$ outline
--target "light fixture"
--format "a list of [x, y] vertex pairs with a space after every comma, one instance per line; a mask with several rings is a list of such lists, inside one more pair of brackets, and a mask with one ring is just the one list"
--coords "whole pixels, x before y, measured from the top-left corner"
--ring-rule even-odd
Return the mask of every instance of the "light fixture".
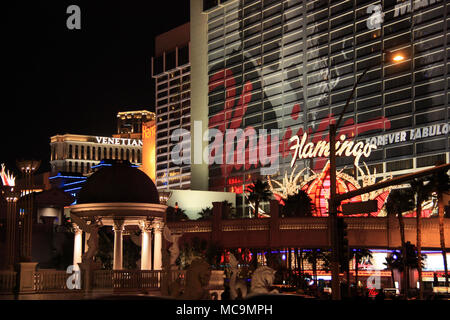
[[405, 58], [404, 56], [400, 54], [397, 54], [391, 59], [395, 62], [399, 62], [404, 60]]

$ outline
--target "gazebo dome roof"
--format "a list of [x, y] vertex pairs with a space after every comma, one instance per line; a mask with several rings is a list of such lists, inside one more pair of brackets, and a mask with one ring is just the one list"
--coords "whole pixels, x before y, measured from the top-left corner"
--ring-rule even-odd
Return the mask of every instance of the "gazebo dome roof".
[[143, 172], [134, 166], [128, 161], [120, 161], [102, 161], [101, 168], [89, 177], [78, 194], [77, 204], [100, 203], [115, 203], [119, 202], [126, 203], [144, 203], [159, 204], [159, 196], [156, 187], [150, 178]]

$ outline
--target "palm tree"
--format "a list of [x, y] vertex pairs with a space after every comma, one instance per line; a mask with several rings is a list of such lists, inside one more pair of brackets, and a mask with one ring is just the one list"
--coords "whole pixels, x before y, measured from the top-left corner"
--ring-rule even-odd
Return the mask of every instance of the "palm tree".
[[305, 259], [312, 265], [314, 282], [318, 291], [317, 267], [317, 264], [319, 260], [324, 260], [326, 266], [328, 258], [328, 257], [326, 253], [321, 249], [317, 248], [315, 248], [305, 252]]
[[371, 265], [371, 263], [370, 259], [372, 259], [373, 258], [372, 253], [369, 249], [363, 248], [357, 248], [350, 251], [351, 256], [349, 257], [350, 259], [354, 258], [355, 260], [355, 283], [356, 289], [358, 286], [358, 278], [359, 264], [364, 260], [368, 260]]
[[213, 214], [213, 208], [211, 207], [208, 207], [204, 208], [198, 213], [200, 217], [199, 216], [198, 220], [204, 220], [211, 219], [211, 218]]
[[[415, 206], [414, 200], [414, 196], [413, 192], [409, 189], [396, 189], [391, 191], [388, 198], [386, 202], [386, 210], [388, 215], [397, 216], [399, 223], [400, 238], [401, 238], [402, 255], [406, 257], [405, 232], [405, 227], [403, 217], [403, 213], [413, 210]], [[401, 287], [407, 292], [408, 280], [408, 274], [406, 265], [405, 263], [403, 270], [403, 281], [405, 285]]]
[[[405, 256], [402, 252], [394, 250], [391, 254], [386, 257], [386, 262], [384, 263], [391, 272], [392, 280], [393, 278], [393, 270], [397, 270], [401, 272], [405, 272], [405, 268], [410, 269], [418, 269], [419, 265], [418, 257], [416, 247], [408, 241], [405, 244]], [[422, 255], [421, 263], [421, 267], [424, 268], [424, 260], [426, 259], [426, 255]]]
[[255, 180], [252, 185], [247, 186], [246, 191], [248, 194], [248, 200], [249, 202], [254, 204], [255, 210], [255, 217], [258, 217], [259, 205], [261, 202], [265, 202], [270, 200], [271, 194], [268, 183], [267, 182], [263, 182], [259, 179]]
[[289, 195], [285, 201], [285, 204], [282, 211], [284, 216], [288, 216], [302, 217], [313, 216], [314, 206], [312, 200], [305, 191], [300, 190], [294, 195]]
[[445, 241], [444, 218], [444, 208], [443, 195], [450, 190], [450, 179], [448, 173], [441, 171], [431, 176], [429, 184], [431, 191], [437, 193], [438, 203], [439, 229], [440, 237], [440, 242], [441, 250], [443, 258], [445, 275], [445, 286], [447, 287], [449, 286], [448, 273], [448, 269], [446, 253]]
[[422, 268], [422, 257], [421, 250], [422, 228], [422, 203], [428, 198], [429, 194], [428, 190], [424, 185], [424, 179], [416, 179], [411, 182], [411, 187], [416, 196], [416, 228], [417, 236], [416, 245], [417, 249], [418, 265], [419, 295], [419, 299], [422, 300], [423, 298], [423, 291]]
[[386, 262], [384, 262], [384, 263], [389, 271], [390, 269], [391, 273], [392, 287], [395, 288], [394, 270], [397, 270], [402, 271], [403, 269], [403, 264], [401, 256], [401, 252], [395, 250], [385, 258]]
[[166, 210], [166, 220], [169, 221], [180, 221], [189, 220], [189, 218], [186, 214], [184, 210], [180, 208], [176, 208], [168, 206]]

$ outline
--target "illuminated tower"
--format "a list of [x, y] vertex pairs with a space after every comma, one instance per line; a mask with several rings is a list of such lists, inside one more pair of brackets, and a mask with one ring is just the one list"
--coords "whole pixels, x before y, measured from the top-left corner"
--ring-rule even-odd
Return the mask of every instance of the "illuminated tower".
[[[155, 89], [156, 133], [156, 185], [159, 190], [166, 189], [191, 189], [191, 165], [185, 162], [181, 164], [175, 164], [171, 157], [171, 151], [176, 142], [172, 141], [171, 136], [175, 130], [180, 129], [191, 131], [191, 99], [190, 34], [190, 22], [180, 26], [160, 35], [155, 38], [155, 56], [152, 60], [152, 75], [155, 80]], [[185, 152], [190, 154], [190, 147], [184, 148]]]
[[156, 122], [154, 118], [153, 120], [146, 122], [142, 124], [142, 138], [143, 142], [142, 153], [142, 166], [139, 168], [148, 175], [156, 185]]
[[17, 161], [17, 166], [24, 176], [25, 183], [22, 188], [22, 200], [20, 206], [20, 241], [20, 259], [31, 261], [32, 233], [32, 223], [33, 207], [32, 192], [34, 183], [33, 180], [33, 176], [40, 166], [41, 161], [35, 160], [23, 160], [21, 161]]
[[15, 186], [15, 177], [11, 174], [7, 172], [4, 165], [2, 163], [0, 174], [2, 185], [1, 194], [6, 201], [6, 247], [3, 267], [9, 269], [13, 268], [16, 261], [16, 248], [17, 214], [17, 201], [20, 196], [20, 192]]
[[11, 269], [17, 261], [16, 260], [16, 256], [17, 248], [16, 244], [17, 238], [17, 202], [20, 196], [20, 191], [16, 187], [12, 186], [3, 186], [1, 191], [3, 198], [7, 201], [6, 220], [6, 253], [4, 266], [8, 269]]
[[118, 112], [117, 117], [117, 134], [113, 135], [114, 137], [123, 138], [141, 139], [142, 129], [143, 124], [149, 121], [154, 120], [155, 116], [155, 113], [145, 110], [140, 110], [136, 111], [130, 111]]

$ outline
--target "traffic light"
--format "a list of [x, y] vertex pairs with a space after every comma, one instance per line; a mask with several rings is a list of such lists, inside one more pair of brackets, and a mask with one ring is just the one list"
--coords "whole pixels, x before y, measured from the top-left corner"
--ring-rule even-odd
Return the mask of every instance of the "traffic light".
[[338, 217], [337, 220], [337, 226], [338, 254], [338, 258], [340, 266], [340, 272], [343, 272], [348, 271], [349, 265], [349, 250], [347, 234], [347, 224], [342, 217]]

